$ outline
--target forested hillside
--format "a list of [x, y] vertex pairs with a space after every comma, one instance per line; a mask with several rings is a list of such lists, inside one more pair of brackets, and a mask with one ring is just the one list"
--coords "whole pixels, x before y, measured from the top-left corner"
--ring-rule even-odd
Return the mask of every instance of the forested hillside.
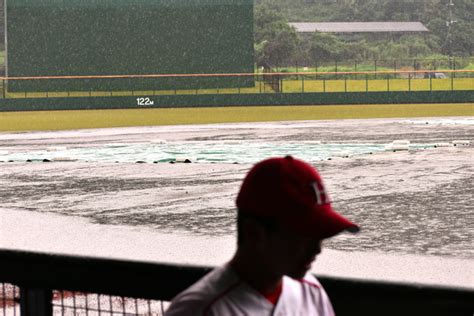
[[[450, 0], [433, 0], [255, 0], [255, 45], [258, 64], [284, 64], [296, 59], [308, 62], [315, 61], [356, 59], [354, 60], [411, 58], [440, 58], [444, 56], [454, 56], [465, 57], [472, 56], [474, 49], [474, 0]], [[404, 22], [421, 21], [431, 32], [424, 34], [399, 34], [395, 36], [389, 34], [374, 36], [369, 34], [352, 36], [349, 40], [347, 36], [317, 33], [310, 37], [302, 37], [285, 24], [288, 22], [371, 22], [391, 21]]]

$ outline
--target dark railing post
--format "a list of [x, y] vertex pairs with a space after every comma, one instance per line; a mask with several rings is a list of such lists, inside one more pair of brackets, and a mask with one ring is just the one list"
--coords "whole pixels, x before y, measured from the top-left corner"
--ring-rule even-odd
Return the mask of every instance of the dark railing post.
[[[455, 57], [453, 57], [453, 69], [455, 72], [456, 68]], [[454, 72], [453, 71], [453, 76], [456, 77], [456, 73]]]
[[52, 316], [52, 291], [47, 289], [40, 289], [20, 287], [20, 304], [21, 316]]
[[416, 72], [418, 67], [417, 66], [417, 61], [415, 58], [413, 62], [413, 67], [414, 71], [413, 74], [413, 78], [416, 79], [417, 77], [417, 72]]
[[375, 78], [373, 79], [377, 79], [377, 60], [374, 60], [374, 64]]

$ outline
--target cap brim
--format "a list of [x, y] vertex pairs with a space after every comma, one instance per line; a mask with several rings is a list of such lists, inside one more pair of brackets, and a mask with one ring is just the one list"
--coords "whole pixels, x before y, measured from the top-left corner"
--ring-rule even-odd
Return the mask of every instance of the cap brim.
[[287, 224], [297, 232], [309, 236], [313, 236], [322, 239], [328, 238], [336, 235], [344, 231], [355, 233], [359, 232], [360, 227], [343, 216], [333, 210], [330, 204], [319, 206], [314, 210], [309, 212], [303, 222], [300, 216], [298, 222], [295, 221], [295, 217], [289, 218]]

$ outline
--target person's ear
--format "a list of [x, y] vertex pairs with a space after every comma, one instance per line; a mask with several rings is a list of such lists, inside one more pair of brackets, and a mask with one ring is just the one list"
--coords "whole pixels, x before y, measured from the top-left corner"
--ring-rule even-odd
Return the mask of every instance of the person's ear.
[[258, 247], [258, 246], [262, 246], [266, 239], [266, 233], [264, 227], [256, 221], [250, 218], [245, 220], [243, 224], [244, 228], [245, 240], [254, 245]]

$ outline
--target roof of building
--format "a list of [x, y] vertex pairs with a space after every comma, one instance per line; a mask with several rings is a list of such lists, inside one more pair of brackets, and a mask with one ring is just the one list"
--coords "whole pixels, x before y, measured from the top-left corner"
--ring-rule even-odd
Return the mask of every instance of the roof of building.
[[326, 32], [324, 33], [348, 33], [371, 32], [425, 32], [430, 31], [420, 22], [324, 22], [322, 23], [288, 23], [295, 28], [298, 33]]

